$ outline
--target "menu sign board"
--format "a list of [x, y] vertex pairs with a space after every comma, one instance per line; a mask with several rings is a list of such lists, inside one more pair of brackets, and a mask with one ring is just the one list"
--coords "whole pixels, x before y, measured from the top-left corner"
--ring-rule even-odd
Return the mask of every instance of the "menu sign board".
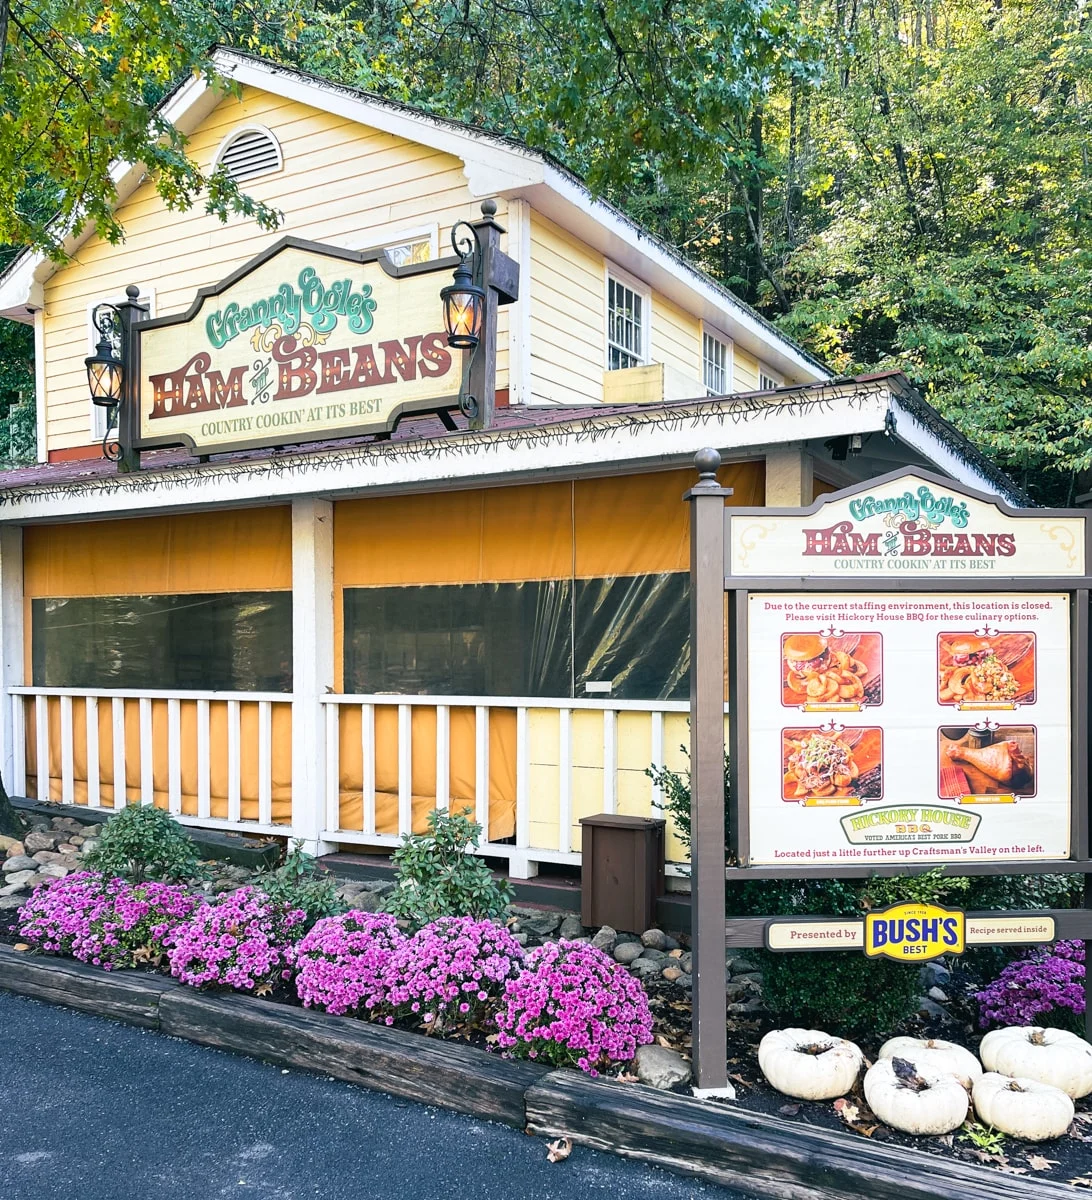
[[1075, 578], [1085, 576], [1084, 518], [1046, 513], [1036, 520], [1034, 511], [1013, 516], [996, 504], [944, 486], [942, 482], [909, 473], [875, 482], [873, 486], [818, 506], [815, 512], [728, 513], [728, 572], [729, 576], [779, 578], [881, 576], [902, 581], [934, 576], [939, 587], [945, 578], [981, 578], [986, 585], [990, 577]]
[[217, 287], [201, 290], [188, 313], [138, 324], [141, 361], [139, 447], [184, 444], [201, 453], [293, 443], [389, 428], [400, 412], [454, 404], [460, 390], [461, 358], [447, 347], [436, 269], [450, 262], [397, 269], [381, 251], [357, 253], [286, 238]]
[[747, 597], [748, 777], [750, 860], [753, 864], [809, 865], [1059, 859], [1070, 855], [1071, 810], [1070, 596], [1061, 592], [750, 593]]

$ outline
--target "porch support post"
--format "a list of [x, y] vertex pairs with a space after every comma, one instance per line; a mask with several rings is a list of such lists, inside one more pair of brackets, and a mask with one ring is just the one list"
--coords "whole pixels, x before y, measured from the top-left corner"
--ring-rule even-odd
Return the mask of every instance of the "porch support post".
[[333, 504], [325, 500], [306, 498], [292, 501], [293, 657], [292, 746], [292, 831], [308, 853], [319, 855], [335, 851], [336, 845], [320, 839], [325, 826], [325, 723], [321, 698], [334, 688], [333, 557]]
[[813, 472], [812, 461], [801, 443], [787, 443], [771, 447], [766, 451], [765, 502], [766, 507], [788, 507], [796, 508], [812, 504]]
[[690, 506], [691, 561], [690, 566], [690, 719], [692, 904], [691, 919], [694, 978], [692, 997], [692, 1058], [697, 1094], [721, 1094], [728, 1086], [727, 1072], [726, 933], [724, 749], [725, 627], [725, 499], [733, 492], [718, 485], [716, 472], [721, 460], [716, 450], [703, 449], [694, 458], [701, 477], [685, 497]]
[[10, 697], [8, 688], [24, 684], [23, 535], [22, 526], [0, 525], [0, 773], [9, 796], [25, 791], [25, 786], [15, 793], [16, 782], [23, 779], [23, 772], [16, 769], [16, 756], [25, 756], [25, 745], [15, 745], [13, 717], [13, 704], [23, 702], [21, 697]]

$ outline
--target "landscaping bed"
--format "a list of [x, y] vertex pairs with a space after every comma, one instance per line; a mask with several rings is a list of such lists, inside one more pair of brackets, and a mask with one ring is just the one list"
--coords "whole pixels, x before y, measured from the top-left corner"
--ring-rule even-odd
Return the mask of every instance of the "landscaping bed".
[[[975, 1192], [974, 1180], [1006, 1180], [1018, 1195], [1038, 1195], [1046, 1182], [1092, 1188], [1092, 1103], [1081, 1099], [1067, 1135], [1036, 1145], [971, 1126], [942, 1137], [913, 1137], [893, 1131], [872, 1115], [858, 1082], [837, 1101], [792, 1101], [768, 1085], [757, 1065], [757, 1043], [775, 1025], [763, 1009], [765, 979], [758, 963], [736, 955], [726, 959], [732, 1101], [696, 1102], [689, 1094], [691, 956], [686, 939], [653, 929], [637, 934], [582, 927], [576, 915], [510, 906], [495, 894], [488, 899], [498, 918], [401, 919], [377, 910], [417, 905], [421, 896], [392, 895], [392, 883], [332, 882], [297, 860], [287, 874], [255, 876], [247, 868], [218, 864], [199, 881], [135, 883], [76, 870], [89, 856], [63, 818], [42, 819], [15, 850], [31, 850], [48, 886], [24, 913], [19, 933], [9, 929], [33, 876], [0, 898], [0, 932], [14, 945], [0, 948], [0, 987], [377, 1088], [600, 1145], [614, 1122], [624, 1133], [616, 1147], [770, 1196], [886, 1194], [854, 1191], [863, 1161], [891, 1176], [893, 1192], [913, 1155], [924, 1179], [940, 1172], [952, 1189], [940, 1195], [1000, 1195], [992, 1183]], [[945, 1038], [974, 1049], [979, 1041], [971, 975], [952, 964], [922, 968], [917, 1014], [888, 1030], [856, 1039], [870, 1061], [889, 1033]], [[751, 1158], [755, 1139], [783, 1161], [762, 1182], [733, 1177]], [[309, 917], [297, 904], [348, 906], [351, 914]], [[711, 1151], [678, 1153], [698, 1126]], [[568, 1071], [545, 1075], [561, 1065], [602, 1077], [587, 1083]], [[83, 958], [83, 962], [33, 952], [37, 948]], [[816, 1170], [815, 1153], [823, 1159], [818, 1183], [804, 1169]], [[605, 1125], [588, 1124], [599, 1106]]]

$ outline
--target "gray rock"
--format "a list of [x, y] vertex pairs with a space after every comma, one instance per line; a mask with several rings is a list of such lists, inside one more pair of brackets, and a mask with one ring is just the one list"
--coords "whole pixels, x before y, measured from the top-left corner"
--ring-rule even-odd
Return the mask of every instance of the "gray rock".
[[23, 890], [23, 885], [20, 883], [9, 883], [0, 888], [0, 896], [4, 896], [13, 894]]
[[97, 838], [89, 837], [85, 838], [80, 848], [81, 855], [88, 855], [97, 848], [99, 843]]
[[692, 969], [693, 957], [691, 952], [687, 951], [682, 954], [678, 960], [678, 963], [681, 969], [688, 974], [692, 974]]
[[41, 864], [63, 862], [66, 855], [57, 851], [43, 850], [37, 852], [31, 856], [34, 861]]
[[680, 943], [675, 938], [665, 934], [664, 941], [664, 949], [668, 951], [675, 950], [680, 948]]
[[689, 1063], [678, 1053], [665, 1047], [653, 1044], [639, 1047], [635, 1056], [636, 1073], [640, 1081], [649, 1086], [663, 1090], [668, 1090], [675, 1086], [686, 1084], [691, 1079], [691, 1068]]
[[382, 897], [373, 891], [362, 891], [352, 900], [352, 908], [359, 911], [375, 913], [381, 911], [382, 905]]
[[559, 914], [555, 913], [539, 913], [534, 916], [520, 918], [520, 929], [540, 937], [545, 937], [552, 933], [558, 928], [561, 919]]
[[25, 886], [32, 890], [43, 883], [52, 882], [54, 877], [38, 872], [33, 874], [26, 882]]
[[744, 983], [761, 983], [762, 979], [762, 973], [757, 971], [742, 973], [733, 973], [733, 981]]
[[663, 931], [658, 929], [650, 929], [641, 934], [641, 941], [644, 946], [663, 951], [665, 948], [667, 938]]
[[364, 890], [362, 886], [356, 883], [344, 884], [335, 891], [338, 898], [352, 907], [355, 900]]
[[643, 949], [639, 943], [633, 942], [627, 942], [616, 946], [613, 953], [616, 961], [620, 963], [628, 965], [641, 957]]
[[74, 854], [78, 853], [79, 844], [84, 839], [80, 838], [78, 842], [69, 841], [59, 844], [57, 848], [57, 852], [63, 854]]
[[376, 881], [375, 886], [370, 889], [374, 895], [381, 898], [387, 896], [395, 890], [395, 883], [388, 881]]
[[679, 978], [675, 980], [675, 986], [689, 992], [693, 986], [693, 979], [691, 975], [683, 973]]
[[660, 972], [660, 968], [659, 964], [650, 960], [639, 958], [629, 965], [628, 970], [637, 977], [641, 979], [658, 976]]
[[571, 914], [563, 917], [559, 930], [559, 936], [563, 939], [570, 940], [582, 937], [584, 933], [584, 928], [579, 918]]
[[14, 911], [22, 907], [24, 900], [21, 896], [9, 895], [7, 896], [0, 896], [0, 911]]
[[68, 868], [56, 863], [49, 863], [41, 866], [39, 874], [56, 878], [62, 878], [68, 875], [70, 872]]
[[15, 856], [6, 859], [2, 865], [2, 870], [5, 875], [27, 871], [33, 872], [36, 871], [39, 864], [33, 859], [25, 855]]
[[514, 941], [521, 946], [526, 946], [529, 939], [529, 934], [521, 931], [510, 934]]
[[24, 846], [28, 853], [32, 853], [44, 850], [54, 850], [63, 839], [58, 833], [34, 830], [25, 835], [23, 840]]
[[94, 824], [82, 827], [82, 834], [84, 838], [96, 838], [100, 836], [103, 828], [102, 824]]
[[668, 956], [664, 951], [655, 949], [650, 947], [647, 947], [641, 950], [641, 958], [658, 963], [662, 967], [667, 965]]
[[730, 982], [726, 986], [726, 997], [729, 1003], [742, 1001], [747, 994], [747, 990], [746, 985]]
[[750, 961], [743, 958], [734, 958], [729, 961], [729, 966], [733, 976], [741, 974], [756, 973], [760, 973], [759, 967]]
[[933, 986], [945, 987], [951, 980], [951, 972], [940, 962], [931, 962], [926, 964], [920, 969], [919, 976], [922, 987], [926, 990]]
[[614, 928], [605, 925], [598, 930], [592, 937], [591, 943], [594, 947], [603, 951], [608, 954], [612, 952], [616, 942], [617, 936], [617, 932]]
[[949, 997], [940, 987], [934, 986], [929, 989], [927, 994], [929, 998], [941, 1004], [948, 1003]]
[[726, 1010], [730, 1013], [739, 1014], [746, 1014], [755, 1012], [760, 1010], [762, 1006], [761, 1000], [756, 998], [740, 1002], [729, 1003]]
[[84, 827], [82, 823], [73, 818], [63, 817], [53, 818], [52, 825], [52, 829], [74, 833], [79, 833], [83, 831]]

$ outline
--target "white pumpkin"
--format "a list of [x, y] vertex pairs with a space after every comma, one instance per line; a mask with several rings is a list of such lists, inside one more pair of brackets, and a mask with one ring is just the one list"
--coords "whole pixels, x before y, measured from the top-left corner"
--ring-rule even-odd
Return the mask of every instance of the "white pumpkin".
[[973, 1053], [958, 1044], [939, 1039], [919, 1039], [908, 1037], [895, 1037], [884, 1043], [879, 1052], [878, 1059], [883, 1060], [897, 1057], [914, 1063], [922, 1073], [937, 1075], [954, 1074], [968, 1090], [983, 1073], [983, 1068]]
[[840, 1097], [850, 1090], [857, 1078], [864, 1060], [863, 1053], [855, 1044], [820, 1031], [789, 1028], [768, 1033], [761, 1039], [758, 1055], [760, 1067], [766, 1079], [777, 1091], [795, 1098], [809, 1100], [825, 1100]]
[[1092, 1093], [1092, 1045], [1075, 1034], [1059, 1029], [1033, 1027], [1008, 1027], [987, 1033], [980, 1044], [979, 1053], [986, 1070], [1010, 1076], [1030, 1079], [1058, 1088], [1075, 1100]]
[[961, 1080], [953, 1073], [934, 1073], [906, 1058], [880, 1058], [864, 1075], [864, 1093], [869, 1106], [884, 1124], [903, 1132], [915, 1135], [935, 1135], [948, 1133], [962, 1125], [969, 1109], [968, 1092]]
[[1009, 1135], [1031, 1141], [1043, 1141], [1062, 1136], [1074, 1119], [1074, 1105], [1072, 1099], [1058, 1088], [1027, 1078], [1013, 1078], [994, 1072], [985, 1073], [975, 1084], [972, 1092], [975, 1111], [980, 1122]]

